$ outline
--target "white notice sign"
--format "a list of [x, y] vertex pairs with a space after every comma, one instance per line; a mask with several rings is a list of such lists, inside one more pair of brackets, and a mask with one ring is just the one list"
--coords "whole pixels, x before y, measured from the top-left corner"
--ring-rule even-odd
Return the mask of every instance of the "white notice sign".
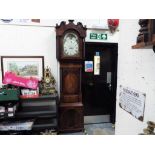
[[120, 86], [119, 102], [119, 106], [126, 111], [132, 115], [136, 118], [141, 121], [143, 121], [144, 117], [144, 112], [145, 104], [146, 94], [129, 88], [127, 87]]

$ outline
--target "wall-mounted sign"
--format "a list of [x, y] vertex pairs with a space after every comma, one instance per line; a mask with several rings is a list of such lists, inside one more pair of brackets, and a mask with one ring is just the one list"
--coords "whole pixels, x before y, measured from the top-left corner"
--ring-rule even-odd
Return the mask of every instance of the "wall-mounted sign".
[[120, 86], [119, 102], [119, 106], [126, 111], [136, 118], [141, 121], [143, 121], [144, 117], [144, 113], [145, 105], [146, 94], [129, 88], [127, 87]]
[[22, 25], [26, 25], [24, 24], [28, 25], [34, 24], [38, 25], [36, 24], [40, 25], [40, 19], [0, 19], [0, 24], [9, 24]]
[[96, 55], [94, 57], [94, 75], [100, 75], [100, 57], [99, 52], [96, 52]]
[[93, 72], [93, 61], [85, 61], [85, 72]]
[[99, 33], [90, 33], [90, 39], [101, 40], [107, 40], [107, 34]]
[[0, 19], [2, 22], [6, 23], [10, 23], [13, 19]]

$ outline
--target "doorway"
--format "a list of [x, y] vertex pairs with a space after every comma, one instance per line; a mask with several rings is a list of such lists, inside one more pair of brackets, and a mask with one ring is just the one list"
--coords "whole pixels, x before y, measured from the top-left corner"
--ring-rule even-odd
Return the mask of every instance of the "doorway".
[[[113, 123], [115, 122], [116, 99], [117, 74], [117, 62], [118, 48], [118, 44], [116, 43], [104, 43], [90, 42], [86, 42], [85, 45], [85, 60], [83, 64], [82, 79], [82, 96], [84, 107], [84, 115], [86, 116], [90, 116], [109, 115], [110, 117], [110, 122]], [[100, 60], [99, 69], [97, 75], [94, 71], [95, 66], [94, 61], [94, 56], [99, 56]], [[94, 66], [91, 68], [87, 69], [88, 65], [89, 67]]]

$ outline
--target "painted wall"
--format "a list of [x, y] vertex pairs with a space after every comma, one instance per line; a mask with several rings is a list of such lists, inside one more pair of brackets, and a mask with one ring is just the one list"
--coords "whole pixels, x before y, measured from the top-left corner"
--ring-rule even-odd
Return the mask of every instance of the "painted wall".
[[[66, 23], [68, 23], [68, 19], [51, 19], [53, 20], [49, 19], [40, 19], [40, 22], [39, 23], [35, 22], [32, 22], [31, 19], [15, 19], [11, 20], [9, 22], [5, 22], [2, 20], [0, 20], [0, 24], [11, 25], [9, 24], [16, 25], [24, 25], [39, 26], [51, 27], [55, 27], [56, 23], [60, 23], [62, 21], [66, 21]], [[107, 20], [105, 19], [75, 19], [74, 21], [75, 23], [80, 22], [82, 22], [83, 25], [87, 25], [87, 28], [95, 28], [108, 29]]]
[[[135, 44], [139, 29], [138, 20], [121, 20], [119, 30], [120, 28], [119, 39], [118, 60], [118, 71], [117, 92], [117, 97], [116, 118], [116, 134], [137, 134], [142, 133], [144, 128], [146, 128], [147, 124], [146, 123], [148, 120], [153, 121], [155, 121], [155, 54], [152, 49], [132, 49], [131, 46]], [[142, 92], [146, 93], [146, 98], [144, 116], [144, 121], [142, 122], [138, 120], [128, 113], [119, 107], [119, 86], [122, 85], [126, 87], [126, 86], [139, 91]]]
[[[56, 59], [56, 39], [55, 26], [57, 22], [59, 24], [63, 19], [61, 20], [51, 20], [47, 19], [49, 20], [41, 20], [41, 24], [35, 23], [29, 23], [31, 24], [25, 23], [20, 23], [23, 25], [16, 25], [16, 22], [13, 22], [12, 25], [4, 24], [0, 23], [0, 56], [13, 56], [11, 55], [18, 56], [44, 56], [45, 62], [45, 66], [50, 66], [53, 74], [57, 82], [57, 90], [59, 87], [59, 64]], [[94, 28], [102, 28], [107, 29], [107, 20], [103, 19], [85, 20], [80, 20], [76, 19], [74, 23], [81, 22], [88, 27], [88, 32], [93, 32], [93, 27]], [[2, 85], [1, 76], [1, 65], [0, 68], [0, 86]], [[118, 43], [118, 37], [114, 37], [116, 38], [112, 40]], [[112, 37], [108, 37], [107, 41], [111, 42]], [[105, 32], [105, 30], [97, 30], [97, 33], [98, 32]], [[86, 41], [90, 41], [88, 37], [87, 37]], [[95, 40], [90, 40], [93, 41], [97, 41]], [[94, 32], [96, 32], [96, 30], [94, 30]], [[118, 32], [113, 36], [117, 35], [116, 35]], [[107, 30], [106, 31], [108, 34]]]
[[[50, 27], [43, 27], [25, 26], [5, 25], [0, 25], [0, 56], [13, 56], [11, 55], [18, 56], [44, 56], [45, 62], [45, 66], [50, 66], [53, 74], [57, 81], [58, 69], [58, 64], [56, 58], [56, 50], [55, 41], [56, 43], [55, 29]], [[1, 71], [0, 73], [0, 77], [1, 79]], [[0, 84], [1, 84], [1, 80], [0, 79]]]

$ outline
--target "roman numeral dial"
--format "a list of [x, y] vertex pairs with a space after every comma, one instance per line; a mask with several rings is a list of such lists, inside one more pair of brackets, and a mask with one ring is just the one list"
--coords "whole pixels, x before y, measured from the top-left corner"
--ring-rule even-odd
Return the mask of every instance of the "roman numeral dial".
[[63, 43], [63, 52], [64, 56], [78, 56], [79, 52], [79, 43], [78, 36], [76, 34], [72, 33], [68, 33], [64, 36]]

